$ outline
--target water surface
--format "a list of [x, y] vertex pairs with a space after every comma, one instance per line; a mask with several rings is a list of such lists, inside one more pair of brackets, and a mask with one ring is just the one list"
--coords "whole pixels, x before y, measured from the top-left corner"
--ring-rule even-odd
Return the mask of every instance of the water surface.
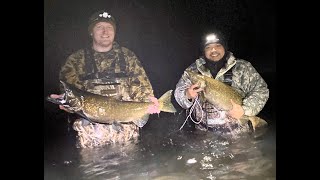
[[180, 179], [231, 179], [264, 180], [275, 179], [276, 175], [276, 135], [274, 126], [269, 126], [266, 132], [262, 135], [245, 133], [235, 138], [225, 138], [216, 135], [211, 132], [203, 133], [205, 132], [195, 131], [185, 126], [183, 130], [179, 130], [185, 119], [185, 113], [169, 114], [163, 113], [159, 116], [155, 115], [151, 116], [147, 124], [142, 130], [139, 142], [126, 145], [110, 145], [102, 147], [90, 149], [91, 148], [83, 149], [76, 147], [76, 137], [75, 133], [67, 119], [68, 115], [64, 113], [53, 114], [45, 111], [45, 116], [51, 123], [46, 123], [47, 133], [45, 137], [44, 162], [44, 179], [48, 180], [67, 179]]

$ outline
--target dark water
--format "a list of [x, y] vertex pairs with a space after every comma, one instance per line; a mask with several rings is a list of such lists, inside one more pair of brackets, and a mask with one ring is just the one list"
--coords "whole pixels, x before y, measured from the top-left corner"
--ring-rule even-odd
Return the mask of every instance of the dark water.
[[[186, 127], [181, 131], [178, 130], [185, 118], [185, 113], [183, 112], [179, 115], [163, 114], [159, 116], [152, 116], [150, 120], [142, 132], [140, 141], [136, 144], [122, 145], [111, 145], [103, 147], [91, 149], [82, 149], [76, 148], [75, 133], [69, 124], [65, 124], [59, 131], [55, 131], [61, 135], [46, 138], [44, 158], [44, 179], [48, 180], [67, 179], [155, 179], [162, 176], [168, 176], [162, 179], [270, 179], [275, 179], [276, 171], [276, 152], [275, 131], [274, 127], [270, 126], [265, 134], [256, 137], [254, 134], [244, 134], [237, 138], [233, 139], [226, 139], [216, 136], [211, 133], [205, 133], [197, 131], [189, 131]], [[56, 119], [56, 122], [62, 122], [62, 120]]]
[[91, 149], [82, 149], [76, 148], [76, 134], [71, 125], [74, 117], [60, 110], [54, 105], [48, 102], [44, 102], [44, 180], [91, 179], [95, 180], [106, 179], [210, 179], [226, 179], [267, 180], [276, 179], [276, 147], [275, 76], [267, 76], [266, 80], [271, 90], [269, 99], [264, 109], [259, 115], [269, 123], [268, 129], [261, 136], [258, 131], [255, 135], [246, 133], [236, 138], [227, 139], [216, 136], [210, 132], [206, 133], [195, 131], [185, 126], [181, 132], [179, 129], [184, 121], [186, 116], [185, 111], [178, 110], [180, 113], [173, 114], [165, 113], [159, 115], [151, 115], [149, 122], [142, 128], [140, 141], [135, 144], [125, 145], [111, 145], [103, 147]]

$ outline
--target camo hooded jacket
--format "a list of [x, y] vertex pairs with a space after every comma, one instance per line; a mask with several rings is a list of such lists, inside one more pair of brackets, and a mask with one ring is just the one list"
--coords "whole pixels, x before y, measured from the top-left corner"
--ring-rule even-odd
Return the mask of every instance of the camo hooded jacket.
[[[232, 68], [232, 81], [231, 85], [235, 90], [239, 92], [243, 99], [242, 107], [244, 110], [244, 114], [248, 116], [254, 116], [258, 114], [262, 110], [266, 103], [269, 97], [269, 90], [265, 81], [251, 64], [251, 63], [245, 60], [240, 59], [236, 59], [230, 51], [230, 55], [225, 66], [226, 67], [222, 67], [216, 76], [215, 80], [216, 79], [223, 82], [225, 81], [224, 75], [228, 70]], [[186, 95], [186, 89], [191, 86], [191, 82], [185, 75], [182, 76], [178, 83], [177, 83], [174, 95], [177, 102], [182, 108], [187, 109], [192, 106], [193, 102], [189, 101]], [[194, 72], [198, 72], [203, 75], [213, 78], [209, 70], [204, 66], [205, 62], [204, 58], [199, 58], [192, 64], [186, 69]]]
[[152, 86], [140, 62], [134, 53], [130, 50], [124, 47], [120, 47], [118, 43], [114, 41], [113, 47], [110, 51], [106, 52], [97, 52], [93, 51], [93, 57], [98, 73], [105, 74], [111, 72], [115, 72], [120, 71], [120, 59], [122, 52], [125, 63], [125, 69], [126, 77], [118, 78], [114, 78], [112, 82], [105, 82], [105, 78], [101, 78], [83, 79], [87, 74], [85, 66], [85, 56], [85, 49], [81, 49], [74, 53], [70, 55], [67, 59], [66, 63], [62, 67], [60, 73], [60, 80], [64, 81], [75, 86], [80, 89], [104, 96], [113, 96], [118, 99], [130, 101], [149, 101], [148, 98], [150, 96], [154, 96]]

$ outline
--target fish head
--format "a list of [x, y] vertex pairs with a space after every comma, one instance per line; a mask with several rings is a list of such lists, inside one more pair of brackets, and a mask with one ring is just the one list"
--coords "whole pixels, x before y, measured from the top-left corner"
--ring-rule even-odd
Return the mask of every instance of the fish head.
[[73, 111], [78, 111], [82, 105], [82, 102], [81, 97], [83, 96], [78, 95], [76, 89], [66, 83], [62, 81], [59, 82], [63, 85], [64, 90], [65, 94], [64, 92], [63, 99], [64, 103], [62, 105], [66, 108]]
[[191, 82], [193, 84], [197, 84], [199, 87], [200, 88], [204, 89], [206, 86], [206, 81], [205, 76], [198, 73], [194, 72], [190, 70], [185, 70], [184, 73], [187, 78], [188, 76], [188, 78]]

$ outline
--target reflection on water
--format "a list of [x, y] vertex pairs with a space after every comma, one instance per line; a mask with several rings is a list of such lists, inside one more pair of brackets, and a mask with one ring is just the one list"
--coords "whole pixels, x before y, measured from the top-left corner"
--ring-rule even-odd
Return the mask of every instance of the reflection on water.
[[155, 179], [248, 179], [275, 179], [276, 169], [276, 152], [275, 133], [272, 127], [267, 132], [258, 137], [252, 134], [244, 134], [236, 139], [226, 139], [209, 133], [187, 130], [178, 131], [185, 118], [180, 115], [165, 115], [161, 117], [153, 116], [143, 130], [141, 136], [141, 140], [136, 144], [107, 146], [93, 149], [77, 149], [75, 145], [75, 136], [71, 133], [55, 141], [45, 149], [45, 172], [44, 179]]

